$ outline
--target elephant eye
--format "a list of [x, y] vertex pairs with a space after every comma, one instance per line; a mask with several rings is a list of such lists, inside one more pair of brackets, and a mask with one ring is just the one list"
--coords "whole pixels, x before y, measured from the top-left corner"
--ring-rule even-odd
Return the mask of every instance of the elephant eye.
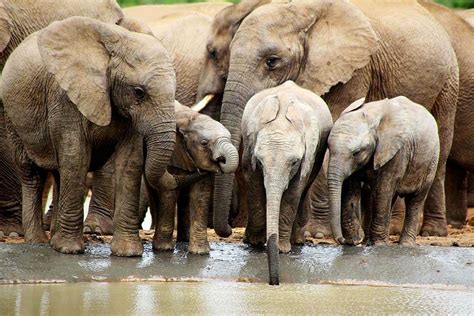
[[277, 64], [280, 59], [278, 56], [268, 56], [265, 62], [269, 70], [272, 70], [276, 68]]
[[209, 142], [207, 139], [202, 139], [200, 143], [202, 146], [207, 146]]
[[134, 92], [137, 99], [143, 99], [145, 96], [145, 91], [142, 87], [136, 86], [138, 87], [134, 87]]
[[209, 59], [214, 60], [218, 59], [217, 58], [217, 53], [215, 49], [211, 49], [208, 54]]
[[361, 151], [359, 148], [358, 150], [356, 150], [352, 153], [353, 157], [355, 157], [359, 155]]

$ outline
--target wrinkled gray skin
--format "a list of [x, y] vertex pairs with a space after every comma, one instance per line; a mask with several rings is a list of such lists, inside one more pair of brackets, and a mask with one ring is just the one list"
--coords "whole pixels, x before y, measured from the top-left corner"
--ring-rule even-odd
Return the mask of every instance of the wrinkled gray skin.
[[[400, 239], [400, 245], [415, 245], [419, 220], [425, 200], [435, 177], [440, 148], [437, 125], [432, 115], [422, 106], [415, 103], [403, 96], [364, 104], [362, 100], [356, 101], [345, 110], [334, 124], [328, 139], [329, 152], [328, 183], [331, 214], [331, 222], [334, 238], [340, 243], [355, 245], [361, 241], [359, 208], [362, 199], [369, 201], [368, 208], [363, 210], [367, 225], [364, 229], [369, 244], [385, 244], [388, 240], [391, 209], [396, 197], [401, 196], [405, 198], [406, 212], [404, 227]], [[367, 191], [362, 192], [362, 183], [370, 188], [370, 196], [366, 196]]]
[[324, 101], [319, 97], [309, 91], [296, 86], [291, 80], [277, 87], [262, 91], [250, 99], [244, 111], [242, 121], [243, 143], [243, 154], [242, 161], [244, 174], [248, 188], [249, 217], [245, 233], [245, 241], [255, 246], [267, 244], [270, 278], [270, 284], [275, 285], [279, 283], [278, 250], [285, 253], [291, 251], [291, 243], [304, 243], [302, 228], [306, 223], [307, 216], [300, 204], [309, 186], [313, 181], [321, 166], [325, 151], [327, 138], [332, 125], [332, 117]]
[[[176, 144], [168, 170], [171, 174], [184, 175], [196, 173], [204, 175], [196, 178], [196, 183], [187, 180], [183, 185], [190, 185], [190, 194], [199, 198], [190, 200], [190, 221], [189, 244], [188, 249], [190, 253], [201, 254], [209, 253], [210, 249], [207, 237], [207, 229], [208, 209], [202, 205], [210, 199], [211, 192], [200, 191], [199, 180], [203, 180], [203, 176], [209, 177], [209, 173], [234, 173], [238, 166], [238, 152], [232, 144], [230, 138], [230, 133], [218, 122], [208, 116], [196, 112], [176, 102], [175, 106], [176, 114], [176, 125], [177, 133]], [[175, 213], [178, 191], [164, 191], [158, 192], [148, 186], [146, 190], [152, 198], [150, 202], [151, 211], [155, 220], [155, 232], [153, 242], [153, 248], [160, 251], [172, 250], [174, 248], [173, 233], [175, 225]], [[141, 216], [142, 220], [145, 214]]]
[[53, 24], [29, 37], [11, 54], [3, 70], [3, 96], [8, 135], [14, 146], [22, 184], [22, 215], [26, 242], [48, 242], [41, 224], [41, 195], [47, 169], [52, 171], [56, 182], [55, 214], [50, 242], [53, 248], [63, 253], [79, 253], [85, 251], [82, 237], [83, 219], [83, 193], [87, 172], [97, 170], [114, 155], [115, 161], [116, 187], [114, 226], [114, 236], [112, 242], [112, 254], [122, 256], [142, 255], [143, 249], [138, 233], [139, 226], [137, 210], [141, 173], [153, 187], [159, 188], [175, 143], [175, 123], [174, 104], [175, 76], [168, 53], [156, 39], [151, 36], [128, 31], [121, 27], [82, 17], [73, 17]]
[[[122, 11], [115, 0], [87, 0], [83, 1], [69, 0], [63, 0], [59, 2], [55, 0], [1, 0], [0, 5], [0, 68], [2, 68], [12, 51], [29, 35], [44, 28], [52, 22], [73, 16], [84, 16], [93, 18], [104, 22], [122, 25], [127, 19], [123, 17]], [[21, 226], [21, 206], [20, 181], [11, 158], [5, 157], [13, 154], [7, 150], [3, 150], [0, 159], [3, 163], [0, 167], [0, 234], [13, 235], [19, 235], [23, 233]], [[106, 233], [112, 233], [113, 196], [107, 192], [113, 192], [113, 183], [110, 171], [104, 168], [96, 172], [93, 195], [85, 225], [93, 231], [99, 231]], [[0, 113], [0, 140], [3, 149], [8, 148], [2, 113]], [[99, 190], [95, 188], [104, 188]]]
[[[221, 113], [221, 123], [231, 132], [233, 143], [237, 148], [240, 144], [241, 134], [240, 128], [242, 113], [246, 103], [256, 93], [264, 89], [275, 86], [289, 79], [323, 97], [330, 107], [333, 118], [337, 118], [344, 108], [354, 100], [364, 97], [369, 101], [401, 95], [405, 95], [414, 101], [425, 106], [434, 116], [438, 123], [441, 150], [437, 173], [427, 202], [422, 229], [422, 234], [437, 235], [447, 235], [444, 183], [446, 162], [452, 142], [458, 87], [458, 67], [456, 57], [445, 30], [433, 19], [429, 13], [416, 3], [372, 2], [363, 1], [357, 2], [357, 6], [346, 1], [322, 0], [318, 1], [300, 1], [287, 4], [267, 4], [256, 9], [244, 19], [231, 42], [229, 67]], [[231, 232], [227, 219], [233, 183], [233, 175], [217, 175], [215, 181], [214, 228], [219, 235], [227, 237]]]

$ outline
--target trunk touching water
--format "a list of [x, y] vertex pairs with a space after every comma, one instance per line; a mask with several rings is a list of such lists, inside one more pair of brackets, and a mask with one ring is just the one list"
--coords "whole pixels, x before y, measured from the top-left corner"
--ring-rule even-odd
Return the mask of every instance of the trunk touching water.
[[174, 149], [176, 129], [176, 126], [174, 114], [174, 107], [170, 106], [169, 115], [158, 114], [158, 113], [147, 114], [146, 119], [139, 128], [140, 132], [144, 135], [145, 155], [144, 173], [148, 183], [156, 189], [159, 189], [160, 185], [160, 180], [164, 174], [168, 165]]
[[[226, 86], [222, 107], [220, 120], [223, 125], [228, 129], [231, 134], [232, 143], [238, 152], [241, 140], [241, 122], [243, 111], [247, 102], [257, 90], [255, 88], [249, 89], [248, 80], [236, 81], [233, 76], [229, 76]], [[213, 226], [216, 234], [222, 237], [227, 237], [232, 234], [232, 230], [228, 222], [235, 175], [232, 173], [230, 174], [219, 174], [215, 176], [214, 192], [213, 199]], [[239, 69], [237, 73], [243, 73]], [[232, 66], [229, 71], [231, 75]], [[244, 82], [244, 84], [239, 83]]]
[[341, 223], [341, 198], [342, 186], [344, 178], [340, 171], [334, 170], [335, 168], [330, 166], [328, 170], [328, 186], [329, 198], [331, 221], [331, 226], [334, 239], [340, 244], [344, 244], [344, 239], [342, 234]]
[[274, 184], [270, 184], [266, 190], [266, 199], [267, 203], [266, 210], [266, 220], [267, 226], [266, 230], [267, 242], [267, 252], [269, 272], [269, 285], [279, 285], [279, 249], [278, 245], [279, 239], [279, 219], [282, 196], [284, 189]]
[[223, 173], [230, 174], [228, 173], [233, 173], [237, 170], [239, 162], [239, 157], [237, 149], [225, 138], [219, 138], [216, 142], [213, 152], [213, 159], [219, 162], [220, 167]]

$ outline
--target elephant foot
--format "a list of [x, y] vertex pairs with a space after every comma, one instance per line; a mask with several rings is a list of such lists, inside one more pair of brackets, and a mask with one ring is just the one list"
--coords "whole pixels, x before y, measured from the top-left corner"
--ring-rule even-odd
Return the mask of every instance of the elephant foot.
[[121, 236], [114, 235], [112, 241], [111, 245], [111, 249], [112, 255], [125, 257], [142, 256], [143, 252], [143, 246], [139, 237], [137, 236], [128, 236], [128, 238]]
[[210, 250], [209, 242], [207, 240], [203, 242], [191, 241], [190, 242], [188, 248], [189, 253], [194, 254], [202, 255], [209, 254]]
[[303, 245], [306, 241], [304, 230], [301, 227], [294, 232], [292, 233], [291, 242], [293, 244], [299, 245]]
[[344, 238], [344, 244], [351, 246], [356, 246], [362, 243], [363, 243], [364, 239], [363, 237], [358, 236], [354, 236], [349, 238]]
[[288, 241], [284, 241], [280, 240], [279, 243], [279, 252], [282, 253], [289, 253], [291, 250], [291, 243]]
[[153, 249], [157, 251], [173, 251], [175, 246], [175, 243], [172, 238], [163, 239], [159, 238], [154, 238], [153, 241]]
[[262, 247], [264, 246], [266, 242], [266, 238], [264, 233], [262, 234], [263, 233], [254, 234], [256, 233], [251, 233], [246, 230], [245, 233], [245, 235], [243, 241], [245, 243], [255, 247]]
[[82, 236], [75, 237], [71, 236], [66, 236], [61, 232], [57, 231], [52, 237], [50, 243], [53, 249], [61, 253], [68, 254], [76, 254], [83, 253], [85, 249], [84, 240], [83, 242]]
[[320, 238], [328, 237], [332, 236], [332, 232], [330, 227], [330, 223], [325, 221], [311, 220], [310, 220], [303, 230], [305, 235], [309, 237]]
[[400, 236], [403, 228], [403, 221], [401, 220], [396, 219], [392, 219], [390, 223], [390, 229], [389, 234], [391, 235], [395, 235]]
[[41, 229], [30, 233], [25, 233], [25, 243], [47, 243], [50, 241], [49, 240], [44, 231], [44, 230]]
[[407, 237], [403, 238], [402, 236], [399, 241], [399, 245], [407, 247], [414, 247], [418, 244], [416, 244], [416, 240], [415, 238]]
[[440, 223], [438, 222], [434, 223], [428, 222], [424, 222], [421, 229], [420, 235], [425, 237], [432, 236], [438, 236], [443, 237], [448, 235], [447, 227], [446, 223], [442, 222]]
[[447, 220], [449, 225], [452, 225], [450, 226], [457, 229], [461, 229], [466, 225], [466, 221], [451, 220], [449, 219]]
[[369, 246], [385, 246], [387, 245], [387, 241], [385, 240], [372, 240], [370, 238], [367, 244]]
[[112, 235], [114, 226], [113, 225], [113, 219], [110, 217], [99, 213], [95, 213], [90, 212], [85, 220], [84, 225], [83, 232], [86, 234], [108, 235]]
[[13, 237], [18, 237], [23, 235], [23, 232], [21, 218], [2, 216], [0, 216], [0, 237], [6, 237], [4, 236]]

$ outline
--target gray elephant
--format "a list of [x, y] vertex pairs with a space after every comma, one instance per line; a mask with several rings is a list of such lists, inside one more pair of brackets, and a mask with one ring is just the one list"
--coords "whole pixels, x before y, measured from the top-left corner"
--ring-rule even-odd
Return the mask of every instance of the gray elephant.
[[[237, 168], [239, 159], [237, 150], [231, 143], [230, 134], [221, 124], [208, 116], [196, 112], [176, 102], [175, 106], [176, 112], [176, 124], [177, 133], [176, 144], [168, 170], [171, 174], [184, 175], [198, 172], [204, 175], [211, 173], [233, 173]], [[158, 192], [149, 187], [147, 189], [148, 195], [152, 197], [151, 206], [151, 211], [155, 220], [155, 232], [153, 242], [153, 248], [157, 250], [172, 250], [174, 246], [173, 237], [177, 192], [164, 191]], [[207, 238], [207, 229], [208, 209], [202, 205], [210, 199], [212, 192], [200, 190], [199, 182], [184, 181], [183, 185], [190, 185], [190, 194], [198, 198], [191, 199], [189, 207], [190, 211], [189, 217], [190, 227], [188, 249], [190, 253], [201, 254], [209, 253], [210, 248]], [[199, 176], [195, 180], [201, 180]], [[178, 221], [184, 220], [178, 217]]]
[[[347, 104], [362, 97], [369, 101], [404, 95], [427, 108], [434, 116], [438, 124], [441, 150], [437, 173], [427, 201], [422, 228], [422, 234], [447, 235], [444, 183], [446, 163], [452, 142], [459, 80], [457, 59], [449, 38], [445, 31], [426, 10], [416, 3], [373, 2], [360, 1], [355, 5], [348, 1], [322, 0], [293, 2], [286, 4], [267, 4], [256, 9], [243, 20], [230, 45], [229, 67], [222, 106], [220, 121], [231, 132], [233, 143], [236, 147], [240, 146], [241, 136], [241, 118], [246, 103], [255, 93], [289, 80], [322, 96], [329, 105], [333, 118], [337, 118]], [[214, 201], [214, 230], [221, 236], [228, 236], [231, 232], [227, 219], [234, 177], [230, 175], [216, 175]]]
[[245, 233], [246, 242], [255, 245], [263, 245], [266, 241], [270, 274], [270, 284], [279, 284], [278, 257], [278, 250], [285, 253], [291, 251], [291, 242], [304, 243], [302, 232], [307, 216], [300, 204], [321, 166], [326, 148], [326, 143], [332, 124], [332, 117], [324, 101], [311, 92], [296, 86], [294, 82], [288, 81], [279, 86], [259, 92], [249, 100], [242, 117], [243, 146], [242, 166], [248, 188], [249, 217]]
[[121, 27], [84, 17], [74, 17], [52, 24], [23, 41], [10, 56], [3, 70], [3, 96], [8, 136], [14, 145], [22, 183], [22, 210], [26, 242], [47, 242], [41, 223], [41, 193], [47, 170], [51, 170], [58, 185], [54, 201], [56, 210], [50, 242], [53, 248], [63, 253], [80, 253], [85, 249], [82, 237], [83, 217], [83, 189], [87, 173], [103, 166], [114, 155], [117, 192], [115, 199], [114, 234], [112, 242], [112, 254], [122, 256], [142, 255], [143, 249], [138, 233], [139, 228], [137, 207], [142, 171], [151, 186], [159, 188], [175, 143], [175, 123], [174, 104], [175, 76], [168, 53], [156, 39], [148, 35], [131, 32]]
[[[360, 242], [360, 215], [357, 214], [361, 199], [369, 202], [368, 209], [362, 209], [370, 224], [364, 229], [369, 244], [384, 244], [388, 240], [391, 209], [396, 197], [403, 196], [407, 205], [404, 226], [400, 239], [400, 245], [414, 245], [418, 229], [419, 218], [422, 212], [424, 203], [435, 177], [439, 156], [440, 146], [436, 121], [426, 109], [404, 97], [400, 97], [367, 103], [362, 100], [355, 101], [345, 110], [334, 124], [328, 139], [328, 145], [330, 154], [328, 170], [328, 182], [331, 213], [331, 222], [334, 238], [340, 243], [356, 244]], [[362, 183], [370, 188], [370, 196], [366, 197], [361, 188]]]
[[[84, 16], [93, 18], [108, 23], [121, 24], [128, 22], [115, 0], [105, 0], [101, 1], [91, 0], [78, 1], [74, 0], [63, 0], [59, 2], [54, 0], [1, 0], [0, 5], [0, 68], [2, 68], [12, 51], [30, 34], [40, 30], [54, 21], [73, 16]], [[7, 150], [8, 146], [4, 125], [3, 110], [0, 108], [0, 141], [2, 145], [0, 173], [0, 234], [13, 235], [18, 235], [23, 233], [21, 221], [21, 206], [20, 181], [12, 159], [11, 150]], [[114, 189], [108, 188], [104, 190], [95, 190], [91, 203], [86, 221], [86, 225], [91, 227], [93, 231], [99, 229], [103, 232], [110, 234], [112, 225], [113, 199], [109, 195], [104, 193]], [[96, 171], [96, 187], [106, 188], [112, 184], [110, 173], [105, 170]]]

